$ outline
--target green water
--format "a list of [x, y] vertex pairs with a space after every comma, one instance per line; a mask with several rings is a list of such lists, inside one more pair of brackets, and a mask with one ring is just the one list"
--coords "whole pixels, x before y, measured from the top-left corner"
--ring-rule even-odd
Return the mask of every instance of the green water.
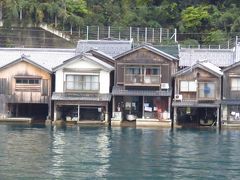
[[217, 179], [238, 179], [240, 175], [240, 130], [225, 130], [219, 131], [215, 129], [177, 129], [173, 130], [165, 128], [161, 129], [139, 128], [95, 127], [67, 126], [63, 127], [12, 125], [0, 125], [0, 179]]

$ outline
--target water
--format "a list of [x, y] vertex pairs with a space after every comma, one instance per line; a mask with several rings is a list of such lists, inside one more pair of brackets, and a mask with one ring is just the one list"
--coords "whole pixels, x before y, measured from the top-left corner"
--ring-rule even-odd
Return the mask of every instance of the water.
[[240, 175], [240, 130], [223, 130], [220, 132], [215, 129], [177, 129], [173, 130], [165, 128], [161, 129], [140, 128], [96, 127], [83, 127], [77, 126], [57, 127], [43, 126], [11, 125], [0, 125], [0, 179], [107, 179], [202, 179], [238, 179]]

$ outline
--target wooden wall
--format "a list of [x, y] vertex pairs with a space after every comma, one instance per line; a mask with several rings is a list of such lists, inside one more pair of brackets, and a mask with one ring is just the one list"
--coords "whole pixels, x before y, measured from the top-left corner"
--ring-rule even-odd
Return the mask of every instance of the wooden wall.
[[143, 48], [135, 51], [131, 53], [116, 60], [116, 85], [120, 85], [124, 84], [124, 67], [129, 65], [142, 66], [146, 65], [147, 66], [149, 65], [156, 66], [160, 67], [161, 77], [161, 82], [165, 83], [169, 83], [169, 84], [171, 88], [171, 77], [172, 73], [175, 73], [176, 64], [175, 64], [170, 60], [153, 52]]
[[[15, 103], [21, 102], [34, 103], [48, 103], [51, 93], [51, 74], [50, 74], [46, 71], [25, 61], [21, 61], [0, 70], [0, 93], [3, 94], [8, 95], [8, 98], [10, 102]], [[36, 87], [36, 85], [32, 85], [35, 87], [29, 87], [29, 89], [28, 89], [21, 87], [16, 87], [16, 81], [15, 76], [36, 76], [41, 77], [40, 83], [40, 87]]]
[[239, 89], [238, 91], [231, 91], [231, 78], [240, 78], [240, 66], [235, 66], [237, 67], [227, 70], [229, 71], [224, 72], [223, 81], [223, 98], [226, 99], [236, 99], [234, 100], [239, 99], [240, 101], [240, 93]]

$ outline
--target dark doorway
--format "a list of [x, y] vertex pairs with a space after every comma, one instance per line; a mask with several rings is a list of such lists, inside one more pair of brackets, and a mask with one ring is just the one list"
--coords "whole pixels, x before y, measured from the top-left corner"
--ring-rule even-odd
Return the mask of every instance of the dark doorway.
[[48, 115], [48, 104], [42, 104], [24, 103], [20, 103], [18, 104], [11, 104], [9, 105], [10, 109], [10, 113], [9, 111], [10, 116], [15, 117], [29, 117], [33, 119], [34, 120], [46, 120], [46, 119]]
[[80, 120], [99, 120], [103, 119], [101, 117], [101, 108], [97, 107], [81, 107], [80, 110]]

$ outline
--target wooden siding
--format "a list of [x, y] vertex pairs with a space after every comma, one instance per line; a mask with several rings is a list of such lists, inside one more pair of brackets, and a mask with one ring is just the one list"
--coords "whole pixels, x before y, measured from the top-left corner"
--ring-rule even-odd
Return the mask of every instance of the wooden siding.
[[[2, 88], [6, 89], [5, 91], [4, 89], [4, 94], [8, 97], [7, 100], [12, 103], [49, 103], [49, 99], [51, 94], [51, 74], [27, 62], [23, 61], [20, 62], [12, 65], [7, 68], [1, 70], [0, 73], [0, 77], [3, 79], [7, 79], [5, 84], [4, 80], [0, 80], [0, 90], [2, 84]], [[28, 77], [32, 79], [35, 77], [40, 80], [40, 84], [32, 84], [16, 83], [16, 77], [21, 79], [21, 78], [25, 79], [24, 78], [28, 79]]]
[[[172, 71], [175, 67], [175, 62], [172, 61], [160, 55], [150, 51], [146, 49], [140, 49], [138, 50], [133, 52], [116, 60], [116, 83], [114, 83], [118, 85], [133, 86], [156, 86], [160, 87], [162, 82], [163, 83], [168, 83], [169, 88], [171, 88], [171, 79]], [[159, 67], [160, 69], [160, 74], [157, 78], [152, 76], [152, 82], [150, 79], [150, 83], [145, 83], [143, 79], [144, 79], [144, 73], [140, 74], [138, 79], [142, 79], [141, 81], [131, 82], [128, 78], [132, 79], [126, 73], [126, 68], [130, 66], [143, 67]]]
[[7, 102], [10, 103], [39, 103], [48, 104], [50, 99], [50, 96], [43, 96], [42, 97], [41, 92], [14, 92], [14, 94], [7, 96]]
[[168, 64], [165, 64], [161, 66], [161, 83], [170, 83], [171, 81], [170, 82], [171, 72]]
[[8, 89], [10, 88], [8, 88], [7, 79], [5, 78], [0, 78], [0, 94], [7, 94], [8, 93]]
[[223, 99], [233, 99], [237, 100], [236, 99], [240, 100], [240, 90], [238, 91], [232, 91], [231, 88], [231, 78], [240, 78], [240, 66], [237, 66], [233, 68], [228, 70], [229, 71], [224, 72], [223, 81]]
[[[216, 76], [209, 72], [199, 68], [195, 68], [197, 69], [192, 69], [192, 70], [182, 75], [176, 77], [175, 80], [175, 94], [181, 94], [183, 100], [194, 100], [201, 101], [216, 100], [220, 100], [221, 98], [221, 78]], [[204, 83], [206, 82], [210, 82], [215, 84], [215, 97], [207, 98], [200, 98], [199, 95], [200, 91], [199, 84]], [[180, 82], [182, 81], [196, 81], [197, 85], [197, 87], [196, 92], [181, 92], [180, 87]]]

